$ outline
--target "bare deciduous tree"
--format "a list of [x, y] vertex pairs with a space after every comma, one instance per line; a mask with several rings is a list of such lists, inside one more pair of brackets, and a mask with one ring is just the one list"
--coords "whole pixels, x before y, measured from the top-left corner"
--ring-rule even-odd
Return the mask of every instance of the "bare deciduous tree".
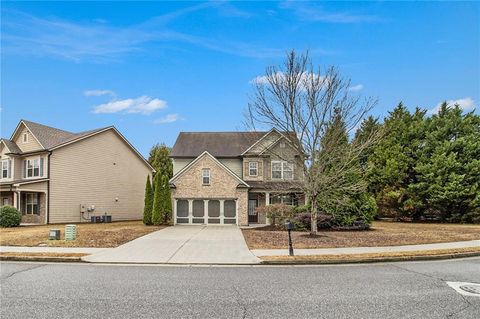
[[298, 55], [295, 51], [287, 52], [283, 65], [267, 67], [265, 75], [254, 79], [254, 93], [251, 97], [246, 112], [246, 126], [253, 130], [260, 128], [274, 128], [281, 132], [295, 132], [299, 142], [295, 147], [299, 153], [305, 154], [304, 169], [304, 190], [307, 200], [311, 206], [311, 234], [317, 234], [317, 220], [318, 202], [329, 202], [333, 206], [340, 206], [345, 199], [338, 195], [364, 190], [366, 186], [361, 179], [354, 183], [349, 177], [358, 169], [357, 161], [364, 150], [372, 145], [376, 138], [374, 135], [360, 142], [350, 143], [348, 147], [337, 145], [335, 136], [338, 132], [330, 129], [331, 138], [325, 138], [331, 124], [337, 116], [341, 117], [348, 133], [357, 127], [365, 116], [378, 101], [373, 98], [362, 98], [350, 90], [350, 80], [343, 77], [335, 67], [322, 68], [313, 66], [307, 53]]

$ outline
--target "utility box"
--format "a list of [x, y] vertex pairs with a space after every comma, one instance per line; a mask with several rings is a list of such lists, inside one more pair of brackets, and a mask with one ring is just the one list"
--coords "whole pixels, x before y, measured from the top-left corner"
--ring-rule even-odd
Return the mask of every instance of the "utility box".
[[101, 216], [102, 218], [102, 222], [105, 223], [111, 223], [112, 221], [112, 216], [110, 215], [105, 215]]
[[76, 238], [76, 225], [70, 224], [65, 226], [65, 239], [66, 241], [75, 240]]
[[61, 232], [59, 229], [52, 229], [49, 231], [49, 235], [48, 239], [51, 240], [60, 240]]
[[102, 219], [102, 217], [100, 216], [91, 216], [91, 223], [99, 223], [103, 222]]

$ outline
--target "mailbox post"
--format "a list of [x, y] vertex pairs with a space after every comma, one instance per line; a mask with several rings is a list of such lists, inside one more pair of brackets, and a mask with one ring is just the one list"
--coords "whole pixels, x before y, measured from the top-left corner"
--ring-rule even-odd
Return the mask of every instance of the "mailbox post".
[[292, 244], [291, 233], [294, 227], [294, 225], [291, 221], [287, 220], [285, 223], [285, 227], [288, 232], [288, 236], [289, 250], [289, 256], [294, 256], [294, 252]]

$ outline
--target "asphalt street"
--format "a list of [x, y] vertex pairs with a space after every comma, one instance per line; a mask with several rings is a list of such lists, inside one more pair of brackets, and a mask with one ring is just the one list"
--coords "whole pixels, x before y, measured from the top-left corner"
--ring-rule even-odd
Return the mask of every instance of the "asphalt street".
[[447, 281], [480, 283], [480, 257], [460, 260], [380, 264], [315, 266], [244, 266], [240, 267], [190, 266], [139, 266], [45, 263], [1, 263], [1, 318], [215, 318], [476, 318], [480, 318], [480, 296], [464, 296], [447, 285]]

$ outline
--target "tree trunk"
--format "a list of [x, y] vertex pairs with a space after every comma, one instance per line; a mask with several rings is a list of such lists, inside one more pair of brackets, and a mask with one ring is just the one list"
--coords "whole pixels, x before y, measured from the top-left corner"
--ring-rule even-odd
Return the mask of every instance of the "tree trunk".
[[311, 200], [311, 229], [310, 234], [312, 235], [316, 235], [318, 234], [317, 221], [317, 209], [316, 196], [312, 196], [310, 200]]

